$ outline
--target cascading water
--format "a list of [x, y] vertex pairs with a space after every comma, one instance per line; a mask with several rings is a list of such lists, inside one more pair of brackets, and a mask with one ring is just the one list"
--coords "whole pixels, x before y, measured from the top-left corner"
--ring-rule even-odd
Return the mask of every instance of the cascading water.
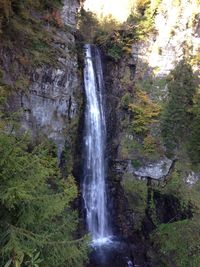
[[98, 48], [89, 45], [85, 45], [85, 58], [84, 77], [84, 81], [86, 96], [85, 126], [84, 144], [85, 148], [84, 178], [83, 185], [83, 195], [86, 211], [88, 229], [92, 235], [93, 243], [98, 244], [102, 244], [109, 240], [110, 232], [108, 225], [108, 220], [106, 204], [107, 204], [107, 198], [105, 180], [105, 154], [106, 132], [106, 126], [104, 113], [102, 92], [104, 88], [103, 76], [100, 53]]
[[[84, 137], [84, 167], [83, 192], [83, 196], [86, 213], [86, 217], [88, 229], [92, 236], [92, 242], [94, 249], [94, 257], [88, 267], [100, 266], [103, 267], [133, 267], [132, 262], [127, 254], [127, 246], [116, 239], [114, 240], [108, 221], [106, 184], [105, 181], [106, 176], [105, 159], [106, 133], [106, 124], [105, 120], [103, 98], [104, 84], [101, 57], [100, 53], [97, 47], [87, 44], [89, 45], [85, 45], [85, 57], [84, 80], [86, 99]], [[96, 260], [98, 263], [96, 266]]]

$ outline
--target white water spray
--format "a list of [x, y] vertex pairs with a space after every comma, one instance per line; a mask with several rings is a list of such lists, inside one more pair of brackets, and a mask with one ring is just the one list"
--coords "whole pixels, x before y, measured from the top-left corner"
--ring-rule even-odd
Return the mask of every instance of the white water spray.
[[102, 92], [104, 88], [103, 75], [99, 50], [91, 45], [85, 45], [85, 56], [84, 79], [86, 98], [85, 125], [85, 133], [84, 137], [85, 153], [84, 178], [83, 185], [83, 195], [86, 211], [88, 229], [92, 236], [93, 242], [94, 244], [99, 245], [105, 243], [109, 240], [110, 232], [108, 225], [107, 206], [107, 198], [105, 180], [105, 154], [106, 132], [106, 126], [104, 112]]

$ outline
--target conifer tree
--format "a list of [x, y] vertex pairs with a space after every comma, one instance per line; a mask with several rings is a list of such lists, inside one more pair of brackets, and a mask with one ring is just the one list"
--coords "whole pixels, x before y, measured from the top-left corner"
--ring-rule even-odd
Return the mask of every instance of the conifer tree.
[[177, 147], [187, 134], [188, 132], [188, 125], [190, 124], [191, 114], [192, 101], [196, 88], [194, 76], [190, 65], [188, 65], [183, 59], [169, 75], [169, 82], [168, 86], [169, 92], [168, 101], [163, 111], [161, 125], [163, 139], [166, 146], [168, 150], [172, 152], [175, 147]]
[[188, 150], [191, 160], [194, 164], [199, 163], [200, 161], [200, 93], [198, 92], [194, 99], [194, 104], [192, 110], [193, 119], [192, 121], [190, 133]]
[[77, 219], [76, 212], [71, 209], [70, 204], [77, 195], [77, 190], [72, 175], [65, 179], [61, 179], [56, 160], [48, 146], [40, 145], [32, 148], [25, 139], [17, 139], [13, 136], [2, 134], [0, 136], [0, 266], [13, 267], [26, 266], [71, 267], [82, 266], [83, 261], [87, 259], [87, 249], [85, 239], [74, 240], [74, 233], [77, 228]]

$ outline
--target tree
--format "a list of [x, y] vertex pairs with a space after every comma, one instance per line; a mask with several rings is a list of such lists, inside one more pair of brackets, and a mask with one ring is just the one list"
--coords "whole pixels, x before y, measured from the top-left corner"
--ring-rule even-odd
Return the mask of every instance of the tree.
[[97, 30], [99, 26], [99, 22], [96, 16], [93, 12], [84, 10], [82, 7], [79, 13], [78, 22], [78, 28], [85, 43], [87, 42], [89, 43], [93, 43], [95, 35], [96, 35]]
[[188, 130], [188, 125], [190, 124], [192, 103], [193, 96], [196, 90], [195, 78], [190, 65], [183, 60], [176, 67], [169, 75], [169, 81], [168, 86], [169, 92], [167, 104], [165, 105], [162, 116], [161, 123], [162, 134], [164, 142], [168, 150], [172, 152], [174, 148], [178, 146], [183, 139], [187, 136]]
[[41, 261], [43, 266], [56, 267], [69, 267], [82, 266], [83, 261], [87, 259], [87, 248], [85, 239], [74, 240], [74, 233], [77, 227], [77, 216], [76, 212], [72, 210], [70, 204], [77, 195], [77, 190], [72, 175], [65, 179], [60, 179], [60, 173], [57, 167], [57, 160], [51, 147], [47, 143], [35, 147], [30, 145], [26, 137], [19, 139], [11, 135], [0, 134], [0, 139], [0, 265], [13, 266], [15, 267], [24, 266], [26, 262], [30, 266], [38, 266]]
[[198, 92], [194, 98], [194, 104], [192, 110], [192, 118], [193, 116], [191, 127], [191, 131], [190, 135], [189, 140], [188, 152], [190, 156], [192, 162], [195, 164], [200, 162], [200, 93]]
[[137, 89], [135, 98], [135, 102], [129, 104], [129, 111], [134, 114], [132, 115], [134, 116], [132, 124], [134, 132], [145, 135], [149, 132], [149, 128], [152, 123], [156, 122], [156, 120], [160, 113], [160, 109], [159, 105], [153, 102], [145, 92], [140, 89]]

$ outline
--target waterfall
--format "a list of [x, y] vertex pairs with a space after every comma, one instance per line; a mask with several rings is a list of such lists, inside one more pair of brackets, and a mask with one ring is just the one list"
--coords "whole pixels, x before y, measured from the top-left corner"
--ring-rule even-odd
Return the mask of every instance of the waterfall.
[[92, 260], [90, 266], [96, 266], [96, 261], [100, 267], [106, 266], [115, 267], [117, 263], [117, 267], [133, 267], [134, 265], [130, 257], [130, 252], [128, 245], [113, 236], [108, 221], [107, 198], [106, 181], [106, 161], [105, 157], [106, 137], [105, 105], [103, 95], [105, 91], [100, 50], [96, 47], [88, 44], [83, 48], [85, 49], [84, 82], [86, 101], [85, 110], [84, 133], [84, 160], [82, 192], [86, 213], [86, 219], [88, 230], [91, 234], [92, 238], [92, 245], [95, 249], [95, 256]]
[[107, 197], [105, 179], [105, 156], [106, 134], [106, 127], [104, 111], [103, 98], [102, 94], [104, 89], [103, 73], [102, 71], [101, 56], [99, 51], [96, 47], [89, 45], [85, 45], [85, 57], [84, 80], [86, 99], [85, 121], [84, 140], [84, 153], [85, 157], [84, 166], [83, 193], [84, 204], [86, 209], [86, 217], [88, 229], [92, 236], [93, 242], [94, 243], [102, 244], [109, 240], [110, 230], [108, 225], [107, 204]]

